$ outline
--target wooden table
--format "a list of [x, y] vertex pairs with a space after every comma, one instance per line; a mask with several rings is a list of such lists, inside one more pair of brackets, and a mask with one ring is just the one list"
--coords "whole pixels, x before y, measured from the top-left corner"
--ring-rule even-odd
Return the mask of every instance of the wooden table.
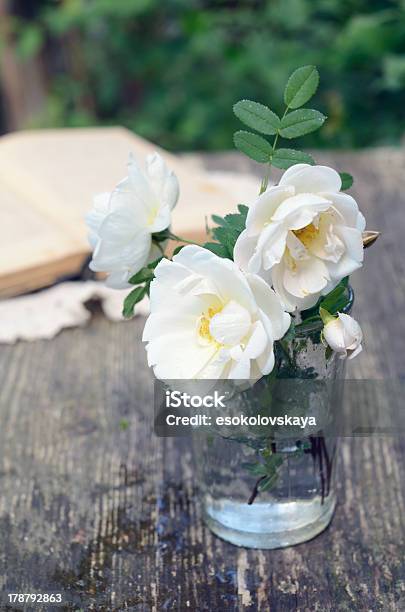
[[[214, 537], [201, 522], [188, 439], [158, 439], [153, 435], [152, 380], [140, 341], [143, 319], [114, 325], [97, 314], [86, 329], [66, 330], [53, 340], [24, 343], [0, 349], [1, 404], [0, 457], [0, 586], [6, 592], [62, 592], [66, 609], [157, 611], [288, 610], [405, 610], [404, 518], [405, 441], [402, 436], [343, 440], [339, 503], [331, 528], [311, 542], [284, 550], [262, 551], [239, 549]], [[350, 377], [404, 377], [405, 288], [405, 152], [381, 149], [357, 154], [322, 154], [317, 158], [356, 175], [354, 193], [368, 219], [368, 228], [383, 230], [383, 238], [367, 252], [364, 270], [352, 277], [357, 296], [356, 312], [365, 333], [365, 352], [350, 364]], [[236, 155], [217, 155], [203, 159], [211, 167], [246, 169], [246, 163]]]

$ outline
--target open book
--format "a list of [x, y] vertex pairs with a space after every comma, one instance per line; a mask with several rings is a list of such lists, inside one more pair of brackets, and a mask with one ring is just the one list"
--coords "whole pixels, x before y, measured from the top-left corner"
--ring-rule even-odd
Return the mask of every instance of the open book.
[[173, 232], [189, 239], [203, 240], [205, 235], [205, 219], [213, 212], [220, 215], [235, 210], [238, 203], [252, 198], [257, 191], [257, 181], [247, 178], [238, 185], [238, 176], [235, 184], [209, 174], [187, 161], [168, 153], [122, 128], [85, 128], [20, 132], [4, 136], [0, 140], [0, 296], [4, 297], [18, 294], [49, 285], [60, 278], [78, 273], [90, 253], [84, 216], [91, 207], [93, 195], [110, 190], [125, 176], [128, 154], [132, 151], [141, 164], [146, 154], [158, 150], [177, 175], [180, 183], [180, 198], [173, 216]]

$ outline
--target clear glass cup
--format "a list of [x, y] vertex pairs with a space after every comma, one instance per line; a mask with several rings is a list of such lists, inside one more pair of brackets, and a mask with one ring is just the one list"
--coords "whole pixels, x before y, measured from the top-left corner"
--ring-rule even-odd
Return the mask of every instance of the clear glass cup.
[[[317, 428], [250, 427], [231, 433], [219, 430], [196, 434], [193, 439], [197, 478], [205, 522], [216, 535], [238, 546], [267, 549], [290, 546], [309, 540], [325, 529], [331, 520], [336, 504], [336, 458], [338, 438], [331, 422], [341, 408], [345, 362], [320, 342], [320, 324], [308, 328], [283, 347], [277, 358], [277, 372], [269, 378], [262, 379], [251, 389], [236, 394], [227, 410], [234, 414], [301, 414], [317, 416]], [[346, 313], [351, 309], [352, 299]]]

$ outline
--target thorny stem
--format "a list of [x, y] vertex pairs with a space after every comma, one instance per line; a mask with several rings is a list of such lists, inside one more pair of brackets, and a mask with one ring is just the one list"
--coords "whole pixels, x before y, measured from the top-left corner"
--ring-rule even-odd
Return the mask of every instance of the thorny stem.
[[259, 490], [259, 487], [260, 483], [267, 477], [264, 475], [259, 478], [258, 479], [255, 484], [251, 494], [249, 498], [247, 503], [248, 505], [252, 505], [258, 494]]

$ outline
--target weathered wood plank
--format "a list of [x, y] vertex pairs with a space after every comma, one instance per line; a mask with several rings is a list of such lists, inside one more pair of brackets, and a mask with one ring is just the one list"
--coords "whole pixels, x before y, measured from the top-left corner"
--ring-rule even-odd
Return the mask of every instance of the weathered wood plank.
[[[188, 439], [157, 439], [152, 433], [152, 380], [140, 342], [143, 320], [113, 325], [97, 315], [87, 328], [65, 331], [52, 341], [4, 347], [0, 349], [0, 588], [6, 592], [63, 591], [66, 609], [159, 611], [164, 610], [270, 610], [274, 611], [307, 610], [405, 610], [404, 518], [405, 440], [399, 437], [342, 440], [339, 504], [331, 528], [311, 542], [286, 550], [254, 551], [239, 549], [217, 539], [202, 525], [193, 472], [190, 445]], [[357, 294], [356, 312], [366, 335], [365, 352], [350, 364], [350, 377], [404, 377], [403, 340], [405, 336], [403, 235], [405, 220], [402, 210], [405, 190], [404, 152], [390, 151], [348, 155], [322, 155], [324, 160], [356, 175], [355, 193], [371, 227], [384, 231], [381, 240], [367, 252], [365, 269], [353, 278]], [[240, 157], [209, 158], [207, 164], [236, 165]]]

